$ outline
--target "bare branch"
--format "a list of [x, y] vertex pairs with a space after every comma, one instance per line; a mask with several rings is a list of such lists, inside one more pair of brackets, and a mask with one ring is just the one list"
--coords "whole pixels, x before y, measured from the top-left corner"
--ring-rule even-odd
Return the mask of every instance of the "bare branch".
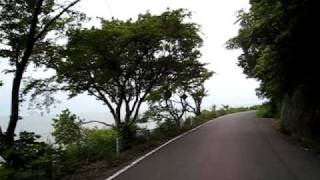
[[115, 126], [111, 124], [106, 123], [101, 121], [94, 120], [86, 121], [80, 120], [80, 123], [83, 124], [97, 123], [102, 124], [106, 126], [114, 128]]

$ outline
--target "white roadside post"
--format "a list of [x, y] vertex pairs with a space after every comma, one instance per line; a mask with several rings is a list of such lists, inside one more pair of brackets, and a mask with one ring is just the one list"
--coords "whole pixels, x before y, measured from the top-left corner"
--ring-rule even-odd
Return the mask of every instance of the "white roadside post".
[[191, 128], [193, 125], [193, 118], [191, 116], [190, 120]]
[[116, 139], [116, 153], [119, 154], [120, 152], [120, 139], [118, 136]]

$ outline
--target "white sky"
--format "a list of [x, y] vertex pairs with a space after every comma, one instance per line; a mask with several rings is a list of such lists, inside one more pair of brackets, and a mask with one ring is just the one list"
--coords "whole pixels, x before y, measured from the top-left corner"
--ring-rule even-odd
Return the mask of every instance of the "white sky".
[[[236, 20], [236, 11], [243, 8], [248, 10], [249, 4], [248, 0], [190, 0], [97, 0], [82, 0], [77, 8], [91, 17], [100, 17], [109, 18], [114, 17], [120, 19], [136, 18], [139, 13], [144, 13], [148, 10], [152, 13], [158, 14], [164, 11], [169, 7], [170, 9], [185, 8], [193, 12], [193, 16], [192, 21], [201, 25], [204, 35], [204, 45], [202, 49], [202, 56], [201, 61], [210, 63], [207, 67], [211, 70], [216, 72], [213, 78], [206, 83], [206, 87], [209, 91], [210, 95], [204, 101], [204, 107], [209, 107], [215, 104], [227, 104], [235, 106], [244, 105], [249, 105], [261, 103], [261, 101], [256, 97], [254, 89], [258, 86], [258, 82], [252, 79], [247, 79], [240, 68], [236, 66], [238, 56], [241, 51], [231, 51], [225, 49], [225, 42], [230, 38], [236, 35], [238, 30], [238, 25], [233, 24]], [[82, 95], [67, 101], [64, 95], [59, 95], [60, 99], [64, 102], [57, 105], [57, 108], [53, 109], [51, 113], [55, 114], [59, 112], [63, 109], [68, 108], [73, 112], [79, 114], [83, 114], [108, 113], [108, 109], [92, 97], [86, 95]], [[0, 116], [8, 116], [10, 107], [10, 91], [11, 79], [8, 75], [0, 74], [0, 80], [4, 80], [5, 86], [0, 88]], [[99, 20], [93, 20], [89, 23], [96, 26]], [[26, 108], [27, 107], [23, 107], [23, 114], [28, 114]], [[4, 68], [4, 63], [0, 63], [0, 69]]]

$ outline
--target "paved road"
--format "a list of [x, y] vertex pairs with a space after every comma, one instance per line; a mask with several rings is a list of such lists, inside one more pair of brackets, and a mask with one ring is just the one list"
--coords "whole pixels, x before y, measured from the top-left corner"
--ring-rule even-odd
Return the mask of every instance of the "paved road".
[[257, 119], [254, 112], [243, 112], [220, 117], [195, 131], [183, 137], [172, 143], [148, 157], [118, 176], [115, 180], [320, 180], [320, 162], [319, 157], [289, 143], [286, 138], [274, 131], [271, 126], [271, 120], [265, 119]]

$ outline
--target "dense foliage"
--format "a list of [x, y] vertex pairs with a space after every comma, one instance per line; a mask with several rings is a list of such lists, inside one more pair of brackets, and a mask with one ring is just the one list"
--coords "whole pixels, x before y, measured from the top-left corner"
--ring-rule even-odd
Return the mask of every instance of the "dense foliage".
[[71, 112], [67, 109], [63, 111], [62, 112], [58, 117], [53, 119], [53, 126], [54, 130], [52, 133], [53, 137], [54, 136], [56, 144], [64, 145], [79, 144], [81, 140], [82, 133], [81, 124], [78, 120], [76, 116], [77, 115], [71, 114]]
[[239, 21], [241, 27], [237, 36], [228, 41], [228, 48], [235, 49], [240, 48], [244, 51], [239, 57], [239, 65], [249, 77], [258, 79], [261, 83], [257, 91], [259, 96], [268, 98], [280, 114], [281, 126], [283, 130], [312, 138], [319, 137], [320, 120], [319, 105], [319, 87], [317, 83], [319, 72], [317, 69], [317, 47], [313, 42], [319, 35], [319, 29], [316, 25], [317, 19], [317, 10], [316, 2], [312, 0], [307, 0], [303, 1], [295, 0], [290, 1], [284, 0], [250, 0], [251, 6], [248, 12], [242, 11], [239, 12]]
[[8, 180], [11, 179], [31, 179], [44, 178], [49, 179], [55, 174], [55, 170], [54, 165], [56, 155], [58, 155], [58, 151], [50, 145], [43, 142], [39, 141], [40, 136], [34, 133], [26, 132], [20, 132], [19, 139], [15, 141], [13, 146], [9, 149], [4, 152], [9, 157], [10, 161], [2, 162], [0, 164], [0, 179]]

